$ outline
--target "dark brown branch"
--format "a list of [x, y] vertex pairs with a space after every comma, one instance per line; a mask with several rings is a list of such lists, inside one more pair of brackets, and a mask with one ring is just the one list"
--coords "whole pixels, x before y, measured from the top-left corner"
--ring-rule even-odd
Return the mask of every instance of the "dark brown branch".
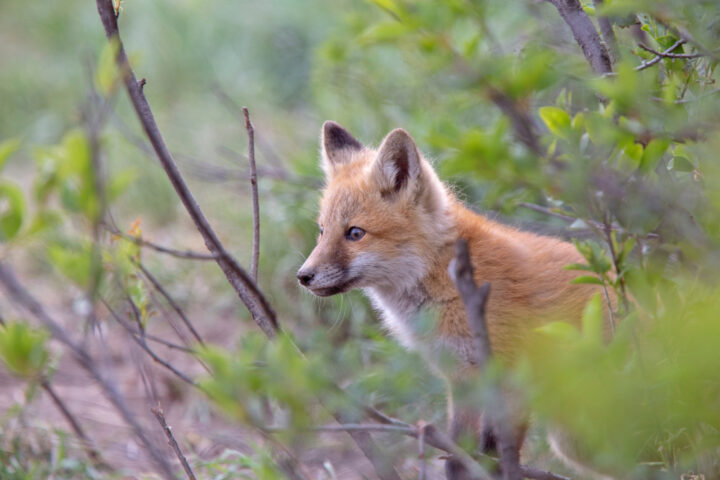
[[607, 74], [612, 72], [612, 63], [608, 52], [592, 22], [584, 10], [579, 0], [547, 0], [554, 5], [565, 22], [570, 27], [576, 41], [581, 48], [586, 58], [593, 69], [597, 74], [602, 75]]
[[[464, 303], [467, 319], [473, 334], [478, 353], [478, 363], [481, 370], [485, 368], [491, 356], [491, 349], [490, 338], [485, 315], [486, 307], [490, 291], [490, 283], [486, 282], [478, 288], [474, 278], [474, 272], [467, 240], [460, 239], [455, 243], [456, 254], [449, 267], [450, 275], [458, 290]], [[504, 398], [500, 394], [501, 387], [497, 387], [494, 399], [486, 412], [496, 436], [500, 455], [500, 466], [503, 480], [519, 480], [523, 479], [519, 458], [519, 443], [517, 433], [513, 427], [514, 421]]]
[[151, 411], [164, 431], [167, 437], [169, 445], [171, 446], [177, 457], [180, 461], [184, 470], [185, 470], [187, 477], [191, 480], [197, 480], [185, 456], [182, 452], [172, 432], [171, 427], [167, 424], [161, 405], [158, 403], [157, 407], [151, 409]]
[[112, 469], [102, 457], [98, 450], [93, 447], [93, 443], [88, 437], [78, 421], [61, 398], [57, 394], [52, 387], [47, 379], [43, 378], [40, 382], [41, 387], [50, 397], [79, 439], [83, 448], [86, 452], [93, 463], [97, 466], [103, 468]]
[[479, 354], [479, 366], [483, 369], [491, 357], [491, 349], [489, 335], [485, 318], [486, 303], [490, 292], [490, 283], [486, 282], [479, 289], [475, 281], [467, 240], [459, 239], [455, 246], [456, 252], [455, 257], [452, 261], [449, 268], [452, 278], [461, 295], [470, 327], [474, 337]]
[[146, 269], [142, 263], [138, 262], [134, 262], [142, 272], [145, 277], [150, 281], [153, 286], [163, 297], [177, 314], [199, 344], [204, 345], [202, 338], [194, 327], [191, 321], [177, 303], [154, 276]]
[[597, 13], [597, 19], [603, 39], [609, 52], [612, 62], [616, 62], [619, 58], [619, 51], [617, 39], [613, 28], [612, 23], [608, 17], [599, 13], [604, 4], [604, 0], [593, 0], [593, 4]]
[[252, 250], [251, 265], [250, 269], [253, 280], [257, 283], [260, 241], [259, 197], [258, 199], [257, 173], [255, 158], [254, 133], [254, 128], [250, 120], [248, 109], [243, 106], [242, 111], [244, 116], [245, 124], [248, 136], [248, 156], [250, 172], [250, 178], [253, 214], [253, 231]]
[[140, 246], [147, 247], [158, 252], [167, 254], [179, 258], [196, 260], [213, 261], [217, 260], [218, 256], [216, 255], [200, 253], [187, 250], [178, 250], [163, 246], [136, 236], [130, 235], [122, 232], [105, 222], [104, 227], [114, 235], [121, 237], [126, 240], [130, 241]]
[[67, 347], [78, 362], [91, 376], [101, 388], [105, 396], [114, 406], [142, 444], [166, 480], [174, 480], [174, 475], [171, 467], [164, 455], [160, 452], [136, 419], [112, 382], [104, 377], [98, 368], [98, 364], [85, 349], [75, 342], [60, 324], [48, 315], [42, 305], [21, 286], [12, 271], [4, 265], [0, 263], [0, 282], [13, 301], [21, 305], [36, 317], [51, 333], [54, 338]]
[[525, 111], [519, 107], [517, 103], [506, 94], [495, 88], [491, 87], [487, 87], [488, 98], [509, 118], [516, 137], [519, 141], [525, 145], [536, 155], [542, 157], [545, 155], [541, 147], [535, 122], [531, 116]]
[[118, 51], [116, 60], [131, 101], [146, 134], [176, 192], [202, 236], [209, 251], [218, 257], [216, 261], [228, 280], [250, 312], [253, 319], [270, 338], [279, 331], [275, 313], [264, 296], [250, 276], [226, 250], [202, 212], [184, 180], [162, 137], [150, 107], [130, 65], [119, 35], [117, 20], [112, 7], [112, 0], [96, 0], [96, 5], [108, 39], [115, 39], [118, 43]]

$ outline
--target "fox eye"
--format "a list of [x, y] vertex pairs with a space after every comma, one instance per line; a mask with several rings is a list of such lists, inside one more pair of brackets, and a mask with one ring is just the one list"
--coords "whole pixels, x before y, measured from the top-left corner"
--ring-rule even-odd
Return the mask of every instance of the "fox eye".
[[362, 228], [356, 227], [350, 227], [347, 231], [345, 235], [346, 240], [356, 241], [360, 240], [364, 236], [366, 232]]

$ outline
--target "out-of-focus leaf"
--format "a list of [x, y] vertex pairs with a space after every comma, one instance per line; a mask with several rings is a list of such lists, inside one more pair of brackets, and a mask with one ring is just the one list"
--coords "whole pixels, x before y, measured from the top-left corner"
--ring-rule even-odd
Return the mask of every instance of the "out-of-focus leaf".
[[92, 249], [90, 243], [69, 243], [65, 244], [55, 243], [48, 247], [47, 252], [48, 258], [50, 262], [58, 271], [77, 285], [82, 288], [87, 288], [91, 279], [92, 255]]
[[571, 122], [569, 114], [560, 108], [549, 106], [539, 108], [539, 114], [545, 124], [552, 133], [560, 137], [564, 138]]
[[0, 184], [0, 241], [6, 242], [11, 240], [16, 236], [20, 229], [24, 219], [26, 207], [25, 206], [25, 199], [22, 190], [14, 184], [8, 181], [2, 181]]
[[641, 168], [645, 173], [654, 170], [663, 155], [670, 145], [670, 141], [666, 139], [653, 139], [648, 143], [643, 152], [641, 163]]
[[6, 163], [16, 151], [20, 148], [21, 144], [20, 139], [12, 138], [0, 142], [0, 171], [3, 169]]
[[603, 280], [597, 277], [593, 276], [580, 276], [573, 279], [570, 283], [575, 284], [593, 284], [604, 285]]
[[111, 38], [105, 45], [102, 50], [98, 62], [97, 69], [95, 73], [95, 82], [98, 89], [104, 96], [109, 96], [116, 90], [120, 79], [119, 72], [116, 61], [117, 54], [119, 50], [120, 45], [117, 38]]
[[573, 341], [579, 339], [581, 335], [577, 328], [570, 324], [563, 322], [552, 322], [536, 329], [539, 332], [550, 336], [556, 339], [564, 341]]
[[9, 322], [4, 327], [0, 325], [0, 356], [9, 369], [17, 375], [28, 378], [32, 378], [40, 376], [48, 360], [48, 353], [46, 346], [48, 335], [44, 330], [33, 329], [27, 322]]
[[599, 292], [591, 298], [591, 299], [585, 307], [582, 318], [582, 335], [585, 340], [592, 344], [601, 345], [603, 341], [603, 329], [604, 319], [603, 306]]

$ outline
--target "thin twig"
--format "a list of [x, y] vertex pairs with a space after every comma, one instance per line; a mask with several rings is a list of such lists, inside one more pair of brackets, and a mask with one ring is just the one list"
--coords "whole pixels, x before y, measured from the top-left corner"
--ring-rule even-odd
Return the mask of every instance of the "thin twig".
[[248, 156], [250, 171], [250, 178], [253, 214], [253, 229], [252, 252], [250, 272], [254, 281], [257, 283], [260, 240], [259, 200], [258, 195], [257, 174], [255, 158], [254, 133], [254, 128], [250, 120], [247, 107], [242, 107], [248, 138]]
[[[692, 59], [702, 57], [705, 55], [701, 53], [687, 54], [679, 54], [669, 53], [669, 51], [659, 52], [645, 45], [646, 44], [639, 43], [638, 46], [642, 49], [661, 57], [675, 59]], [[684, 42], [681, 39], [680, 42]]]
[[151, 411], [164, 431], [168, 439], [168, 442], [171, 447], [180, 461], [187, 476], [191, 480], [197, 480], [185, 456], [182, 452], [172, 432], [171, 427], [167, 424], [161, 405], [158, 403], [157, 407], [151, 408]]
[[235, 259], [227, 251], [196, 202], [167, 147], [150, 107], [130, 65], [119, 34], [117, 18], [113, 12], [112, 0], [96, 0], [96, 5], [108, 39], [117, 41], [118, 49], [116, 60], [131, 101], [146, 134], [177, 194], [202, 236], [209, 251], [219, 257], [215, 260], [257, 324], [270, 337], [274, 337], [279, 329], [275, 313], [254, 281]]
[[166, 480], [174, 480], [174, 475], [171, 467], [164, 455], [159, 451], [130, 410], [113, 383], [100, 372], [98, 364], [83, 347], [76, 343], [62, 326], [47, 314], [43, 306], [20, 284], [15, 276], [7, 266], [0, 264], [0, 282], [13, 301], [21, 305], [36, 317], [51, 333], [56, 340], [68, 347], [73, 355], [79, 363], [91, 376], [100, 387], [107, 398], [117, 410], [125, 421], [132, 429], [135, 435], [139, 439]]
[[670, 54], [674, 50], [681, 45], [685, 43], [685, 40], [679, 40], [666, 50], [652, 59], [646, 62], [643, 62], [640, 66], [635, 67], [635, 71], [640, 71], [650, 67], [656, 64], [661, 61], [664, 56]]
[[160, 282], [147, 270], [141, 262], [134, 262], [146, 278], [150, 281], [153, 286], [163, 297], [177, 314], [199, 344], [205, 346], [204, 342], [190, 320], [182, 309], [172, 297], [164, 288]]
[[[557, 212], [549, 208], [526, 202], [519, 202], [517, 205], [543, 214], [561, 219], [568, 222], [573, 222], [580, 220], [584, 222], [589, 226], [593, 227], [598, 230], [603, 230], [605, 227], [603, 223], [591, 220], [587, 220], [578, 218]], [[644, 238], [655, 239], [659, 238], [659, 235], [655, 233], [647, 233]], [[615, 223], [611, 225], [612, 230], [621, 230], [621, 226]]]
[[200, 253], [187, 250], [178, 250], [163, 246], [145, 239], [124, 233], [105, 222], [104, 227], [114, 235], [116, 235], [134, 243], [137, 245], [147, 247], [158, 252], [167, 254], [179, 258], [195, 260], [213, 261], [217, 260], [218, 255]]
[[[191, 385], [196, 387], [197, 385], [194, 381], [157, 355], [147, 344], [141, 329], [140, 333], [137, 332], [126, 322], [104, 301], [105, 306], [108, 310], [113, 318], [124, 328], [141, 348], [156, 362], [174, 374], [183, 381]], [[142, 325], [137, 309], [132, 300], [128, 298], [135, 321], [140, 325]]]
[[93, 447], [93, 444], [87, 436], [84, 430], [64, 402], [54, 390], [49, 382], [46, 378], [42, 378], [39, 383], [43, 389], [50, 397], [79, 439], [83, 448], [87, 452], [88, 456], [96, 466], [108, 469], [113, 469], [102, 457], [98, 450]]
[[609, 215], [607, 213], [603, 227], [603, 231], [605, 235], [605, 239], [610, 251], [611, 257], [620, 287], [621, 299], [625, 313], [629, 312], [629, 302], [627, 296], [627, 292], [625, 279], [621, 272], [617, 254], [612, 236], [612, 229]]

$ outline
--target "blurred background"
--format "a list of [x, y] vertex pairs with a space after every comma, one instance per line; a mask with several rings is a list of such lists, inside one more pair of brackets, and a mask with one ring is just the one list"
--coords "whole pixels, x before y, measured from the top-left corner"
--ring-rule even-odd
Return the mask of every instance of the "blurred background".
[[[629, 300], [616, 314], [627, 326], [610, 345], [580, 342], [553, 359], [536, 352], [511, 373], [538, 413], [522, 458], [533, 466], [568, 472], [548, 451], [544, 421], [560, 423], [587, 441], [595, 461], [626, 478], [674, 478], [691, 471], [719, 479], [718, 291], [717, 286], [720, 193], [717, 161], [719, 100], [716, 69], [720, 51], [720, 8], [715, 1], [582, 1], [582, 8], [596, 27], [608, 20], [615, 39], [603, 38], [613, 63], [607, 73], [594, 72], [556, 8], [549, 2], [372, 0], [236, 1], [161, 0], [120, 2], [119, 24], [123, 43], [166, 141], [192, 191], [222, 241], [246, 268], [250, 262], [252, 222], [246, 131], [240, 107], [247, 106], [254, 126], [259, 183], [261, 238], [258, 282], [288, 333], [311, 359], [296, 366], [287, 345], [268, 345], [215, 263], [173, 258], [127, 241], [118, 231], [177, 249], [206, 250], [146, 139], [122, 85], [94, 3], [77, 1], [35, 2], [0, 0], [0, 254], [37, 298], [90, 349], [161, 446], [165, 441], [147, 407], [159, 399], [201, 478], [284, 478], [275, 446], [256, 430], [258, 421], [298, 428], [328, 422], [311, 396], [325, 395], [326, 379], [338, 383], [356, 399], [378, 406], [407, 421], [444, 422], [444, 386], [415, 354], [406, 352], [384, 335], [364, 297], [356, 292], [320, 300], [299, 289], [294, 274], [315, 243], [317, 204], [323, 181], [318, 163], [320, 126], [335, 119], [366, 144], [377, 145], [391, 128], [405, 128], [459, 197], [474, 209], [504, 223], [577, 241], [591, 279]], [[93, 383], [64, 350], [36, 331], [37, 323], [7, 295], [2, 298], [2, 318], [7, 325], [31, 325], [0, 336], [5, 367], [0, 369], [0, 478], [122, 478], [123, 474], [153, 477], [153, 464]], [[295, 434], [279, 437], [315, 478], [374, 478], [371, 464], [341, 434]], [[132, 324], [132, 309], [139, 307], [139, 325], [157, 337], [195, 345], [162, 292], [138, 268], [138, 262], [155, 276], [215, 351], [194, 354], [156, 344], [161, 356], [213, 392], [208, 398], [150, 360], [113, 318], [116, 313]], [[42, 383], [50, 380], [114, 470], [100, 470], [85, 458], [65, 420]], [[414, 440], [399, 436], [379, 437], [403, 478], [418, 478]], [[492, 374], [462, 391], [469, 401], [485, 402], [479, 386], [494, 381]], [[586, 334], [555, 328], [548, 349]], [[443, 464], [434, 451], [430, 467], [439, 476]], [[87, 333], [90, 317], [99, 322], [101, 334]]]

